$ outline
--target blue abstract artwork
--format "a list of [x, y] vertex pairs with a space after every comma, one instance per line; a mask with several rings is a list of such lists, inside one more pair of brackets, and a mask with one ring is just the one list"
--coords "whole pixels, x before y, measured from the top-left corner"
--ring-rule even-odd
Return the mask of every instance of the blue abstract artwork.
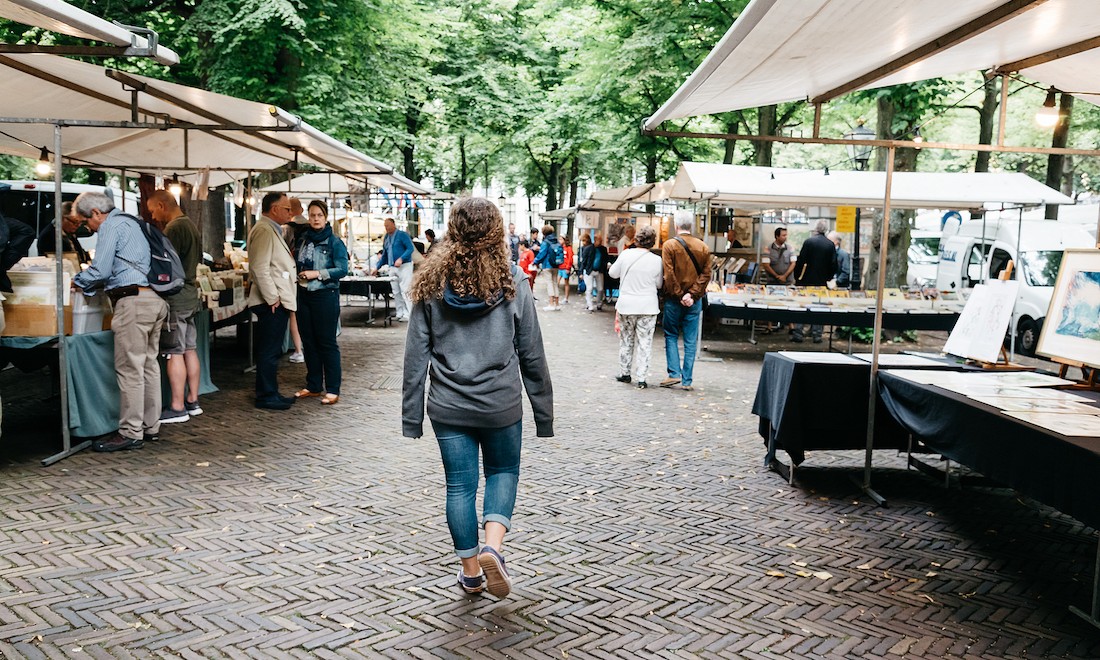
[[1100, 272], [1079, 271], [1074, 276], [1070, 284], [1055, 333], [1059, 335], [1092, 340], [1100, 340]]

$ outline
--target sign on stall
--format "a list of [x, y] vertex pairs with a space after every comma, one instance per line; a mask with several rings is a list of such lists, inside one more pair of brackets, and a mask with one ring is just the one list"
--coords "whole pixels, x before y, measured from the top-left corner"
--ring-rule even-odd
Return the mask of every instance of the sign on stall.
[[839, 233], [854, 233], [856, 229], [856, 206], [838, 206], [836, 209], [836, 223], [835, 230]]

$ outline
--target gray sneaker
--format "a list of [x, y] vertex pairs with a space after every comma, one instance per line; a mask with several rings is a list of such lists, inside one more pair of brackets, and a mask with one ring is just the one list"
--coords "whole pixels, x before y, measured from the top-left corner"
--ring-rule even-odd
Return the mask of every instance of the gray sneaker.
[[504, 558], [492, 547], [484, 546], [478, 556], [478, 562], [482, 569], [486, 581], [485, 590], [497, 598], [504, 598], [510, 593], [512, 582], [507, 570]]
[[163, 410], [160, 416], [159, 420], [161, 424], [179, 423], [188, 421], [191, 416], [186, 409], [182, 410], [175, 410], [169, 407]]
[[197, 400], [193, 402], [185, 402], [185, 409], [189, 416], [197, 416], [203, 414], [203, 410], [200, 406], [199, 402]]

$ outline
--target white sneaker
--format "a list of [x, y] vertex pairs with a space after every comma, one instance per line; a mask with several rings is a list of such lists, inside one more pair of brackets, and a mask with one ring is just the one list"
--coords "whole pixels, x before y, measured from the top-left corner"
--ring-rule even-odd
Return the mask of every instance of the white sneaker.
[[555, 311], [556, 308], [551, 305], [547, 305], [549, 306], [542, 307], [543, 311]]
[[560, 305], [556, 305], [552, 307], [553, 312], [554, 311], [561, 311], [562, 307]]
[[293, 352], [289, 357], [289, 362], [294, 363], [304, 363], [304, 354], [301, 352]]

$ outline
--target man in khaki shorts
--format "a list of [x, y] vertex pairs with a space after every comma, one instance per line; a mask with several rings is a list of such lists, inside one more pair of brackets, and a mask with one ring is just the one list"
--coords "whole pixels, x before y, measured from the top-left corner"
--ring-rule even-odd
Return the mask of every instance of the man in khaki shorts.
[[197, 334], [194, 316], [201, 310], [196, 285], [196, 269], [201, 257], [201, 244], [197, 229], [192, 221], [185, 215], [172, 194], [164, 190], [156, 190], [150, 195], [147, 204], [155, 225], [164, 233], [179, 255], [184, 271], [184, 285], [180, 292], [166, 298], [169, 305], [169, 317], [163, 328], [160, 341], [160, 350], [166, 359], [166, 370], [171, 390], [171, 400], [159, 415], [161, 424], [185, 422], [203, 412], [198, 401], [200, 377], [200, 364], [197, 351]]

